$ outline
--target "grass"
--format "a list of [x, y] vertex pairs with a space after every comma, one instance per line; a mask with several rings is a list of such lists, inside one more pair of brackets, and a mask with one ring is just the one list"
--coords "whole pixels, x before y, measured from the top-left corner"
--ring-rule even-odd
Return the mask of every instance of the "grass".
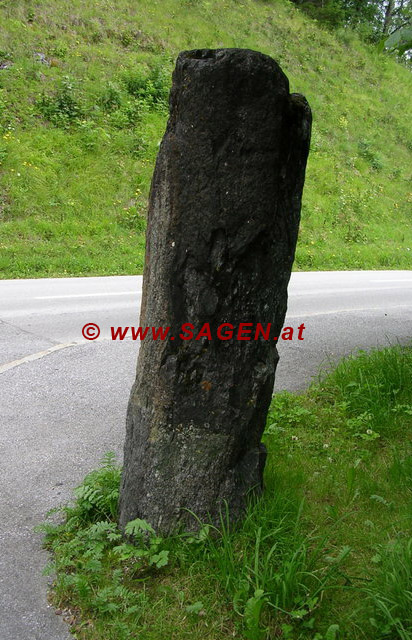
[[412, 541], [412, 347], [397, 346], [349, 357], [301, 396], [282, 392], [274, 397], [268, 416], [265, 440], [268, 452], [263, 499], [251, 501], [243, 522], [234, 527], [223, 510], [219, 528], [199, 522], [199, 532], [161, 539], [146, 522], [137, 519], [128, 525], [129, 540], [122, 539], [115, 521], [120, 472], [111, 455], [106, 456], [102, 468], [91, 473], [77, 490], [74, 504], [63, 508], [64, 522], [45, 525], [47, 545], [54, 555], [49, 570], [56, 575], [50, 599], [66, 616], [76, 637], [83, 640], [120, 640], [128, 638], [157, 640], [194, 638], [268, 640], [278, 638], [289, 640], [412, 640]]
[[305, 16], [286, 0], [263, 2], [256, 0], [138, 0], [99, 1], [71, 0], [17, 0], [12, 3], [1, 0], [0, 13], [0, 278], [139, 273], [143, 268], [145, 215], [150, 182], [157, 150], [167, 119], [167, 98], [174, 61], [179, 50], [203, 47], [248, 47], [266, 52], [278, 60], [290, 79], [292, 91], [305, 93], [314, 112], [313, 139], [303, 203], [301, 228], [295, 269], [350, 269], [409, 268], [412, 247], [411, 204], [412, 115], [409, 96], [412, 86], [411, 73], [386, 54], [380, 54], [348, 31], [329, 32]]

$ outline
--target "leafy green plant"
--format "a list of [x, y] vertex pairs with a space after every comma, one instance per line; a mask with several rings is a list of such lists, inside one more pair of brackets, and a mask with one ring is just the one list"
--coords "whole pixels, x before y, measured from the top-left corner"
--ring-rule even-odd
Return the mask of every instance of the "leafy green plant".
[[299, 403], [299, 399], [291, 394], [282, 394], [274, 397], [272, 403], [269, 423], [266, 429], [266, 433], [270, 434], [286, 427], [291, 427], [303, 425], [310, 427], [313, 423], [314, 417], [309, 409]]
[[141, 519], [135, 519], [127, 524], [125, 528], [125, 533], [132, 538], [134, 544], [129, 544], [125, 543], [114, 548], [113, 552], [119, 555], [122, 560], [133, 558], [135, 562], [139, 560], [141, 564], [140, 569], [143, 564], [154, 565], [158, 570], [168, 564], [169, 550], [162, 548], [163, 539], [156, 536], [155, 532], [149, 523]]
[[200, 614], [203, 610], [203, 602], [199, 601], [198, 601], [194, 603], [185, 607], [185, 609], [188, 613], [197, 615]]
[[266, 629], [262, 628], [260, 622], [262, 610], [265, 603], [265, 595], [263, 589], [256, 589], [251, 597], [247, 601], [244, 608], [244, 618], [246, 630], [244, 636], [250, 640], [259, 640], [266, 635]]
[[123, 75], [123, 81], [127, 92], [133, 97], [142, 99], [152, 108], [157, 106], [163, 109], [167, 106], [167, 100], [170, 87], [170, 76], [164, 65], [158, 64], [150, 69], [148, 75], [142, 71], [129, 72]]
[[102, 93], [99, 99], [99, 103], [106, 112], [110, 112], [120, 107], [122, 103], [122, 94], [119, 88], [113, 82], [109, 82]]
[[76, 505], [69, 513], [71, 516], [87, 522], [95, 522], [106, 518], [115, 519], [117, 515], [117, 507], [119, 492], [119, 487], [121, 470], [115, 463], [115, 457], [112, 452], [108, 452], [102, 460], [101, 467], [87, 475], [80, 486], [74, 490], [76, 501]]
[[137, 519], [127, 524], [125, 533], [133, 540], [134, 544], [126, 542], [115, 521], [120, 477], [120, 470], [112, 453], [108, 453], [103, 457], [101, 468], [88, 474], [83, 482], [75, 491], [75, 504], [63, 508], [64, 520], [61, 524], [47, 523], [40, 528], [46, 533], [45, 544], [53, 553], [53, 560], [46, 569], [48, 573], [56, 574], [54, 586], [54, 599], [61, 606], [68, 601], [72, 606], [79, 607], [89, 615], [96, 616], [106, 625], [114, 616], [116, 633], [121, 631], [121, 635], [109, 636], [114, 639], [120, 637], [129, 637], [147, 605], [146, 593], [135, 588], [131, 580], [138, 571], [140, 575], [150, 568], [154, 571], [159, 571], [168, 564], [169, 549], [163, 548], [163, 540], [156, 536], [151, 526], [143, 520]]
[[65, 128], [79, 121], [84, 115], [83, 109], [79, 101], [76, 96], [73, 83], [67, 75], [62, 81], [58, 90], [52, 95], [43, 94], [37, 102], [37, 107], [40, 113], [55, 126]]

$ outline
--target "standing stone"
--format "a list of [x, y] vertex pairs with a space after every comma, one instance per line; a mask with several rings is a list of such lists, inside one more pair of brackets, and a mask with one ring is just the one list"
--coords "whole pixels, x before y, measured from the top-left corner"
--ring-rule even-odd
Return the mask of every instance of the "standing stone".
[[[136, 377], [129, 402], [120, 506], [120, 526], [137, 517], [145, 519], [160, 533], [167, 534], [180, 527], [196, 528], [197, 524], [190, 511], [202, 520], [217, 521], [226, 503], [234, 520], [242, 514], [249, 490], [261, 491], [265, 454], [261, 439], [272, 394], [278, 357], [275, 336], [279, 336], [286, 312], [288, 283], [295, 251], [311, 125], [310, 107], [302, 96], [290, 93], [288, 80], [274, 59], [249, 49], [191, 50], [178, 55], [170, 98], [170, 116], [155, 167], [149, 203], [146, 256], [140, 326], [171, 327], [167, 341], [146, 338], [141, 344]], [[218, 340], [216, 330], [222, 323], [254, 323], [248, 340], [225, 340]], [[256, 323], [272, 323], [271, 340], [254, 340]], [[184, 322], [195, 326], [193, 340], [180, 339]], [[211, 335], [194, 339], [204, 324], [209, 322]]]

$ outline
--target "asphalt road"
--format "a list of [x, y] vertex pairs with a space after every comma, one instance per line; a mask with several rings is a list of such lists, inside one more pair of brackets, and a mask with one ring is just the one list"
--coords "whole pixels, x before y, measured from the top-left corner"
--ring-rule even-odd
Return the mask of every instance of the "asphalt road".
[[[133, 381], [138, 345], [130, 339], [115, 343], [109, 339], [111, 326], [138, 326], [142, 277], [93, 278], [0, 281], [0, 452], [2, 461], [0, 519], [1, 556], [0, 561], [0, 639], [5, 640], [63, 640], [71, 637], [61, 617], [55, 615], [46, 600], [47, 580], [41, 573], [48, 556], [41, 548], [41, 537], [33, 532], [33, 527], [42, 521], [46, 512], [69, 498], [72, 490], [98, 462], [106, 451], [113, 450], [121, 457], [127, 399]], [[412, 271], [330, 272], [293, 274], [289, 290], [289, 309], [285, 324], [296, 328], [304, 322], [303, 341], [279, 342], [280, 361], [275, 389], [302, 390], [320, 369], [353, 350], [410, 341], [412, 337]], [[90, 343], [82, 337], [82, 326], [92, 321], [102, 329], [99, 339]]]

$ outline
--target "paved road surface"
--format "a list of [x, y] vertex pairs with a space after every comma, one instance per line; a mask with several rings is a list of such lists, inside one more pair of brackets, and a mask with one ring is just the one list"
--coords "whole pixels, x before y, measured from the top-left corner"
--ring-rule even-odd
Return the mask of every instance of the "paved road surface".
[[[137, 326], [142, 277], [95, 278], [0, 281], [0, 451], [2, 463], [0, 517], [0, 639], [5, 640], [63, 640], [71, 637], [61, 619], [46, 604], [47, 579], [40, 575], [48, 556], [41, 550], [41, 538], [33, 532], [33, 527], [42, 520], [47, 510], [68, 499], [71, 490], [109, 449], [121, 455], [127, 399], [134, 375], [138, 344], [129, 339], [119, 343], [108, 340], [110, 326]], [[276, 389], [302, 390], [321, 365], [335, 360], [354, 349], [405, 342], [412, 338], [412, 272], [375, 272], [296, 273], [292, 275], [288, 316], [285, 324], [295, 327], [305, 322], [304, 341], [279, 342], [281, 359], [277, 374]], [[81, 330], [86, 322], [95, 322], [101, 326], [101, 336], [95, 343], [82, 339]]]

